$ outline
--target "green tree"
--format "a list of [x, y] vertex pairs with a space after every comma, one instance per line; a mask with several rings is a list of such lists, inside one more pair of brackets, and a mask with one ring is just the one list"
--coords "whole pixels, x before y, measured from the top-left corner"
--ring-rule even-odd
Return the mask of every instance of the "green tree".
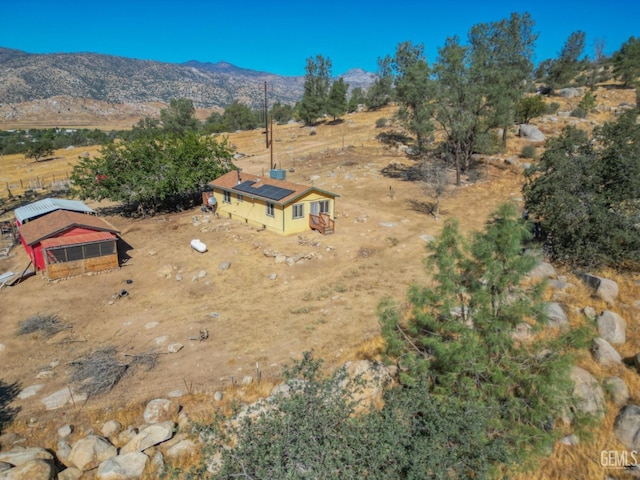
[[577, 30], [570, 35], [560, 51], [558, 58], [551, 61], [548, 66], [546, 81], [551, 88], [560, 88], [568, 85], [579, 73], [582, 65], [580, 58], [583, 54], [585, 46], [585, 32]]
[[[359, 379], [348, 379], [343, 368], [325, 377], [319, 369], [321, 363], [306, 353], [302, 360], [285, 370], [284, 377], [287, 393], [273, 396], [246, 412], [239, 421], [229, 422], [224, 418], [216, 418], [212, 425], [201, 427], [201, 437], [210, 439], [207, 454], [219, 458], [220, 469], [210, 478], [301, 479], [351, 480], [370, 479], [438, 479], [484, 477], [490, 470], [492, 465], [505, 458], [505, 450], [500, 439], [490, 438], [490, 421], [495, 412], [490, 409], [482, 409], [463, 399], [438, 398], [430, 395], [428, 381], [420, 382], [411, 387], [394, 388], [386, 393], [381, 410], [367, 410], [356, 413], [357, 404], [350, 392], [361, 388]], [[189, 472], [195, 478], [203, 478], [207, 472], [202, 464]]]
[[629, 86], [634, 84], [640, 76], [640, 38], [634, 38], [633, 36], [629, 38], [613, 56], [614, 74], [622, 80], [625, 86]]
[[427, 140], [434, 130], [432, 122], [432, 101], [434, 94], [433, 82], [431, 80], [431, 71], [424, 57], [424, 48], [422, 44], [414, 45], [410, 42], [403, 42], [397, 46], [396, 52], [392, 62], [392, 67], [395, 74], [395, 87], [396, 99], [400, 105], [398, 116], [405, 124], [408, 130], [416, 135], [417, 149], [421, 152], [425, 152]]
[[339, 117], [345, 114], [347, 110], [347, 91], [349, 85], [345, 83], [343, 79], [340, 78], [332, 83], [327, 102], [326, 110], [328, 114], [332, 116], [334, 121]]
[[471, 157], [478, 137], [486, 128], [483, 124], [483, 112], [486, 108], [485, 99], [480, 85], [474, 82], [471, 72], [469, 53], [469, 47], [461, 45], [458, 37], [448, 38], [443, 48], [439, 48], [439, 56], [434, 67], [437, 92], [435, 96], [435, 118], [446, 134], [443, 150], [447, 158], [452, 157], [456, 173], [456, 185], [461, 185], [461, 171], [468, 169]]
[[195, 109], [192, 100], [182, 98], [177, 99], [171, 99], [168, 107], [160, 111], [160, 121], [164, 130], [173, 134], [182, 134], [186, 132], [194, 132], [198, 131], [200, 127], [200, 123], [195, 116]]
[[213, 133], [220, 133], [225, 131], [225, 127], [223, 119], [223, 114], [217, 111], [213, 111], [205, 120], [203, 127], [204, 132], [208, 134]]
[[490, 126], [502, 128], [502, 146], [506, 149], [507, 128], [513, 123], [516, 105], [523, 96], [531, 79], [533, 68], [532, 58], [537, 34], [533, 33], [534, 22], [528, 12], [522, 15], [514, 13], [508, 18], [496, 22], [477, 24], [470, 29], [469, 36], [471, 61], [474, 80], [484, 87], [485, 95], [489, 106]]
[[528, 124], [531, 119], [544, 115], [547, 111], [547, 107], [546, 103], [541, 95], [529, 95], [521, 98], [516, 106], [515, 117], [516, 122], [521, 123]]
[[353, 113], [357, 111], [360, 105], [366, 104], [366, 97], [361, 87], [356, 87], [351, 90], [351, 94], [348, 101], [347, 106], [347, 113]]
[[138, 205], [142, 211], [154, 211], [160, 208], [175, 208], [191, 201], [193, 195], [198, 193], [205, 184], [232, 169], [232, 153], [225, 141], [219, 142], [211, 137], [206, 137], [187, 131], [180, 135], [174, 135], [159, 131], [154, 134], [120, 142], [110, 142], [103, 146], [96, 157], [81, 158], [74, 167], [71, 177], [75, 190], [80, 197], [98, 200], [106, 199]]
[[555, 260], [577, 266], [592, 267], [605, 265], [619, 268], [636, 265], [640, 260], [640, 238], [637, 219], [640, 214], [637, 192], [640, 187], [640, 166], [637, 161], [640, 156], [640, 127], [637, 123], [635, 111], [628, 111], [614, 122], [594, 130], [593, 140], [575, 127], [565, 128], [560, 136], [549, 141], [539, 164], [528, 170], [523, 194], [528, 211], [537, 218], [547, 236], [546, 245], [548, 252]]
[[373, 84], [368, 89], [365, 103], [368, 110], [378, 110], [388, 104], [391, 100], [393, 93], [393, 75], [391, 65], [392, 61], [391, 57], [387, 56], [383, 58], [378, 58], [378, 70], [377, 77]]
[[292, 106], [287, 104], [281, 104], [280, 102], [276, 102], [271, 109], [271, 115], [274, 121], [280, 124], [283, 124], [294, 118], [294, 110]]
[[382, 306], [382, 332], [388, 346], [387, 354], [398, 363], [401, 381], [411, 386], [428, 377], [432, 395], [444, 398], [462, 398], [470, 400], [478, 410], [489, 408], [494, 416], [490, 426], [493, 436], [503, 441], [510, 460], [524, 460], [533, 453], [540, 453], [550, 446], [555, 435], [549, 424], [570, 404], [569, 357], [562, 353], [573, 339], [561, 336], [557, 340], [545, 341], [517, 342], [512, 335], [515, 326], [524, 321], [537, 330], [547, 322], [542, 294], [545, 285], [524, 285], [524, 277], [535, 264], [535, 257], [521, 254], [524, 242], [529, 236], [527, 225], [521, 221], [514, 204], [504, 204], [493, 214], [484, 231], [475, 234], [468, 246], [463, 240], [455, 220], [447, 221], [439, 240], [431, 247], [432, 255], [426, 264], [435, 279], [432, 287], [413, 286], [409, 291], [410, 317], [402, 322], [400, 313], [387, 305]]
[[26, 158], [33, 158], [37, 162], [41, 160], [42, 158], [50, 156], [54, 153], [54, 148], [53, 141], [48, 138], [44, 138], [32, 141], [29, 145], [25, 154]]
[[298, 107], [298, 114], [301, 120], [307, 125], [311, 125], [315, 123], [318, 118], [326, 112], [326, 106], [330, 88], [331, 70], [332, 65], [330, 59], [318, 54], [315, 58], [308, 57], [305, 69], [305, 78], [303, 95]]
[[222, 122], [226, 131], [231, 132], [238, 130], [250, 130], [259, 126], [257, 118], [253, 111], [247, 106], [242, 104], [236, 100], [233, 103], [226, 107], [222, 117]]

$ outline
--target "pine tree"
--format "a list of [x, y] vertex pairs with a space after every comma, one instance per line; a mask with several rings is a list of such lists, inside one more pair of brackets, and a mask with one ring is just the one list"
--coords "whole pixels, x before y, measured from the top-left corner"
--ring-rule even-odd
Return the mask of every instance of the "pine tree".
[[347, 99], [346, 97], [348, 88], [348, 84], [346, 84], [342, 78], [340, 78], [333, 82], [329, 94], [327, 104], [327, 113], [332, 116], [334, 121], [339, 117], [345, 114], [347, 110]]
[[326, 106], [330, 88], [331, 70], [331, 60], [320, 55], [316, 55], [315, 60], [312, 56], [307, 59], [303, 96], [298, 106], [298, 115], [303, 122], [307, 125], [312, 125], [322, 115], [326, 112]]
[[[543, 285], [524, 285], [524, 275], [534, 266], [535, 258], [522, 254], [523, 241], [529, 237], [529, 231], [512, 204], [504, 204], [494, 213], [484, 232], [474, 235], [468, 247], [464, 244], [455, 221], [448, 221], [427, 262], [427, 268], [434, 271], [432, 287], [413, 286], [408, 293], [411, 316], [404, 322], [388, 304], [382, 308], [383, 335], [388, 343], [388, 354], [398, 362], [401, 382], [412, 386], [428, 377], [433, 395], [470, 399], [485, 408], [496, 409], [497, 414], [492, 425], [496, 435], [508, 440], [512, 455], [518, 456], [530, 451], [528, 445], [537, 450], [549, 445], [553, 435], [547, 431], [549, 419], [557, 416], [569, 400], [568, 360], [560, 346], [565, 339], [561, 336], [554, 345], [536, 341], [528, 343], [514, 341], [512, 334], [516, 325], [524, 321], [537, 330], [547, 321], [542, 297]], [[550, 352], [541, 356], [540, 351]]]

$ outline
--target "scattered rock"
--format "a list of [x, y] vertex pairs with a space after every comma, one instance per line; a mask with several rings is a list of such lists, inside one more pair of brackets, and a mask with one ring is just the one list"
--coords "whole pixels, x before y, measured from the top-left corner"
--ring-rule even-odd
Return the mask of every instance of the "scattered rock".
[[615, 377], [609, 377], [604, 380], [603, 385], [605, 390], [610, 396], [614, 404], [621, 407], [627, 403], [630, 397], [630, 393], [628, 388], [624, 380], [619, 377], [613, 376]]
[[141, 477], [143, 473], [149, 457], [143, 453], [135, 451], [122, 455], [115, 456], [101, 463], [98, 468], [96, 475], [96, 480], [122, 480], [137, 479]]
[[552, 278], [556, 276], [556, 272], [554, 266], [547, 262], [539, 262], [527, 275], [534, 280], [538, 281], [544, 278]]
[[603, 390], [593, 375], [580, 367], [574, 366], [571, 372], [571, 378], [574, 383], [573, 397], [574, 395], [575, 405], [576, 410], [582, 413], [599, 417], [603, 417], [605, 412], [605, 402]]
[[119, 434], [122, 430], [122, 426], [119, 421], [113, 420], [109, 420], [102, 425], [101, 432], [104, 437], [109, 438]]
[[571, 446], [575, 446], [579, 444], [579, 439], [575, 434], [571, 434], [562, 438], [559, 442], [564, 445]]
[[69, 454], [68, 460], [71, 465], [83, 471], [90, 470], [97, 467], [102, 462], [117, 455], [117, 451], [116, 447], [103, 437], [96, 435], [88, 435], [74, 443]]
[[526, 124], [522, 124], [519, 128], [519, 136], [531, 141], [535, 141], [536, 142], [545, 140], [545, 135], [539, 130], [537, 126], [533, 125]]
[[59, 428], [57, 432], [59, 437], [62, 439], [66, 438], [73, 432], [73, 428], [71, 425], [67, 424]]
[[614, 424], [614, 435], [623, 445], [632, 450], [640, 450], [640, 406], [636, 405], [626, 405], [621, 409], [616, 417]]
[[609, 304], [614, 304], [619, 292], [619, 287], [615, 281], [607, 279], [586, 273], [581, 273], [577, 275], [586, 285], [592, 288], [597, 296]]
[[221, 271], [225, 271], [229, 269], [231, 264], [231, 262], [229, 261], [223, 261], [225, 262], [221, 262], [218, 266], [218, 269]]
[[57, 480], [79, 480], [85, 472], [73, 467], [70, 467], [58, 473]]
[[586, 317], [591, 321], [595, 321], [597, 317], [597, 314], [594, 308], [590, 306], [587, 306], [583, 308], [583, 312]]
[[34, 396], [45, 386], [42, 384], [35, 384], [37, 385], [32, 385], [24, 389], [18, 394], [18, 398], [21, 399], [26, 399]]
[[197, 447], [196, 443], [190, 439], [184, 439], [167, 449], [166, 454], [166, 458], [176, 459], [188, 457], [192, 455], [195, 451]]
[[22, 447], [14, 447], [11, 449], [0, 453], [0, 462], [7, 463], [16, 466], [35, 460], [40, 460], [53, 461], [54, 459], [53, 455], [43, 448], [33, 447], [26, 448]]
[[121, 455], [128, 453], [137, 451], [140, 452], [152, 446], [156, 445], [169, 439], [173, 436], [175, 425], [174, 421], [166, 421], [151, 425], [143, 429], [120, 450]]
[[168, 352], [171, 353], [175, 353], [179, 352], [183, 347], [184, 349], [184, 345], [180, 343], [173, 343], [168, 346]]
[[47, 480], [55, 478], [55, 469], [52, 462], [39, 459], [35, 459], [7, 470], [0, 474], [0, 478], [8, 480]]
[[545, 310], [549, 321], [549, 325], [556, 328], [565, 328], [569, 326], [568, 318], [564, 310], [560, 304], [556, 302], [550, 302], [546, 304]]
[[598, 318], [597, 323], [600, 336], [612, 344], [623, 344], [626, 340], [626, 322], [617, 313], [606, 310]]
[[143, 417], [147, 424], [153, 424], [173, 419], [178, 413], [181, 407], [176, 403], [167, 399], [154, 399], [149, 402], [144, 410]]
[[216, 391], [213, 396], [214, 400], [218, 402], [222, 400], [223, 396], [223, 393], [220, 391]]
[[594, 339], [592, 347], [592, 353], [596, 361], [603, 366], [610, 366], [622, 362], [622, 357], [609, 342], [602, 338], [599, 337]]
[[151, 329], [156, 327], [160, 324], [159, 323], [158, 321], [154, 321], [150, 322], [149, 321], [146, 325], [145, 323], [145, 329]]
[[514, 340], [522, 342], [529, 340], [531, 337], [531, 331], [532, 327], [528, 323], [524, 322], [521, 322], [515, 326], [514, 330], [511, 335]]
[[69, 403], [76, 402], [80, 402], [86, 400], [87, 396], [84, 394], [79, 394], [68, 388], [64, 388], [56, 392], [41, 400], [41, 401], [45, 406], [47, 410], [52, 410], [60, 408]]

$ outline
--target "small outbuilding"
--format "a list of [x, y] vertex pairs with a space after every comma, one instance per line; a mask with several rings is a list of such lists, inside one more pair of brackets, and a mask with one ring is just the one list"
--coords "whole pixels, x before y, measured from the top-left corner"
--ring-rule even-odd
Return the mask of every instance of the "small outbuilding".
[[316, 230], [323, 234], [331, 234], [335, 232], [335, 200], [339, 195], [319, 188], [285, 181], [282, 170], [274, 170], [281, 178], [258, 176], [236, 170], [226, 174], [209, 183], [212, 191], [203, 193], [203, 206], [231, 219], [239, 220], [257, 227], [285, 235], [296, 234], [311, 230]]
[[49, 279], [53, 279], [118, 268], [119, 260], [117, 244], [119, 231], [106, 221], [92, 214], [87, 210], [80, 208], [80, 212], [63, 209], [55, 209], [28, 219], [24, 223], [25, 217], [18, 217], [18, 210], [16, 210], [19, 237], [36, 270], [43, 271]]

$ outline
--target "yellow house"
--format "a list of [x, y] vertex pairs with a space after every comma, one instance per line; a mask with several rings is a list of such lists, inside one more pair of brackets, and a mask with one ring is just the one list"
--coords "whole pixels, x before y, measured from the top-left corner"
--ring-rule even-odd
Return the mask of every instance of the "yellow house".
[[234, 170], [209, 183], [213, 191], [203, 193], [203, 202], [205, 206], [212, 208], [221, 216], [247, 223], [254, 226], [286, 235], [301, 233], [310, 230], [316, 230], [323, 234], [335, 233], [335, 200], [339, 195], [314, 187], [298, 184], [275, 178], [254, 175]]

